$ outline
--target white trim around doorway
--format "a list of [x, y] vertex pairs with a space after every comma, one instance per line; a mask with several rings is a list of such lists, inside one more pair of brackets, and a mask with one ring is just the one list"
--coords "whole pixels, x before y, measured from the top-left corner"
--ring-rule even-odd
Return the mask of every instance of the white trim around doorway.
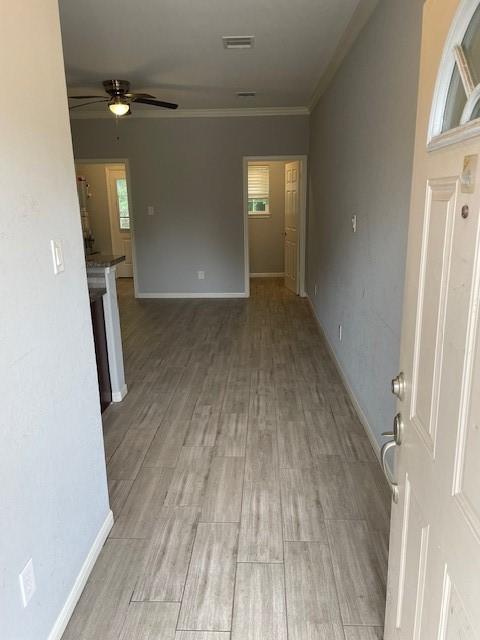
[[[250, 277], [268, 277], [264, 274], [250, 274], [249, 257], [248, 211], [248, 164], [251, 162], [287, 162], [300, 161], [301, 185], [300, 204], [299, 237], [297, 273], [299, 286], [299, 295], [306, 298], [305, 279], [306, 247], [306, 220], [307, 198], [307, 182], [308, 160], [307, 155], [281, 155], [279, 156], [243, 156], [243, 193], [244, 215], [244, 265], [245, 297], [250, 297]], [[284, 274], [269, 274], [271, 276], [280, 277]]]
[[124, 165], [126, 174], [127, 184], [128, 203], [130, 214], [130, 227], [132, 254], [134, 293], [135, 298], [139, 297], [137, 278], [136, 246], [135, 243], [135, 217], [133, 207], [132, 188], [131, 175], [129, 161], [127, 158], [103, 158], [99, 159], [83, 158], [76, 158], [75, 156], [74, 161], [75, 165], [80, 164], [122, 165]]

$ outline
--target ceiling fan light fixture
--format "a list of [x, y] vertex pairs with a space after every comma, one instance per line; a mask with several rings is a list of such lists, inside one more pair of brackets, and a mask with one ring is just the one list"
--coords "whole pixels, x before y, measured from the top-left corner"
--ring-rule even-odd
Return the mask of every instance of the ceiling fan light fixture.
[[174, 110], [178, 108], [178, 104], [161, 100], [150, 94], [146, 93], [130, 92], [130, 82], [123, 80], [104, 80], [103, 85], [106, 95], [67, 96], [71, 99], [94, 100], [96, 102], [86, 102], [82, 104], [75, 104], [69, 107], [70, 110], [100, 102], [108, 103], [109, 110], [117, 117], [119, 117], [131, 115], [131, 104], [143, 104], [161, 108]]
[[114, 97], [109, 103], [109, 109], [115, 116], [120, 117], [125, 115], [129, 112], [130, 108], [129, 104], [125, 100], [120, 97]]

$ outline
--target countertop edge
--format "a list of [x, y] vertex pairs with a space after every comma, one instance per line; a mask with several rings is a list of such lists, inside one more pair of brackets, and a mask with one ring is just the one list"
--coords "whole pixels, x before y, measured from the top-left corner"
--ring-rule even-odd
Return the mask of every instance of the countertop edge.
[[110, 267], [120, 263], [126, 260], [125, 255], [95, 254], [91, 256], [86, 256], [86, 264], [87, 268], [94, 267]]

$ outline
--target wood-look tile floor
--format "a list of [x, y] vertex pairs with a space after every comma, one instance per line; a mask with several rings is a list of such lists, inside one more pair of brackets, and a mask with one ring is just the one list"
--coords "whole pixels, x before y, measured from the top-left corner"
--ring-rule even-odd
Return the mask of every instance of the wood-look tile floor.
[[284, 289], [280, 280], [253, 280], [250, 300], [134, 300], [131, 281], [119, 281], [120, 308], [129, 394], [122, 403], [110, 406], [103, 418], [110, 499], [116, 521], [64, 635], [66, 640], [380, 640], [383, 634], [389, 517], [389, 493], [367, 438], [353, 410], [306, 302]]

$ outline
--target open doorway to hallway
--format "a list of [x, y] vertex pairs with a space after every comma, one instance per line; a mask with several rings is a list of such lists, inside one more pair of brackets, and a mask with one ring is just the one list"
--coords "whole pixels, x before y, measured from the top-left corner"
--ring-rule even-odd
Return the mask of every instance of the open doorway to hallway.
[[250, 289], [249, 284], [250, 278], [282, 278], [285, 286], [297, 295], [305, 296], [305, 239], [306, 217], [306, 190], [307, 160], [306, 156], [295, 156], [275, 157], [244, 157], [244, 212], [245, 274], [246, 292], [248, 296]]
[[125, 256], [125, 260], [117, 265], [117, 278], [134, 278], [133, 239], [130, 191], [127, 162], [117, 162], [78, 160], [75, 164], [78, 190], [86, 255], [92, 255]]

